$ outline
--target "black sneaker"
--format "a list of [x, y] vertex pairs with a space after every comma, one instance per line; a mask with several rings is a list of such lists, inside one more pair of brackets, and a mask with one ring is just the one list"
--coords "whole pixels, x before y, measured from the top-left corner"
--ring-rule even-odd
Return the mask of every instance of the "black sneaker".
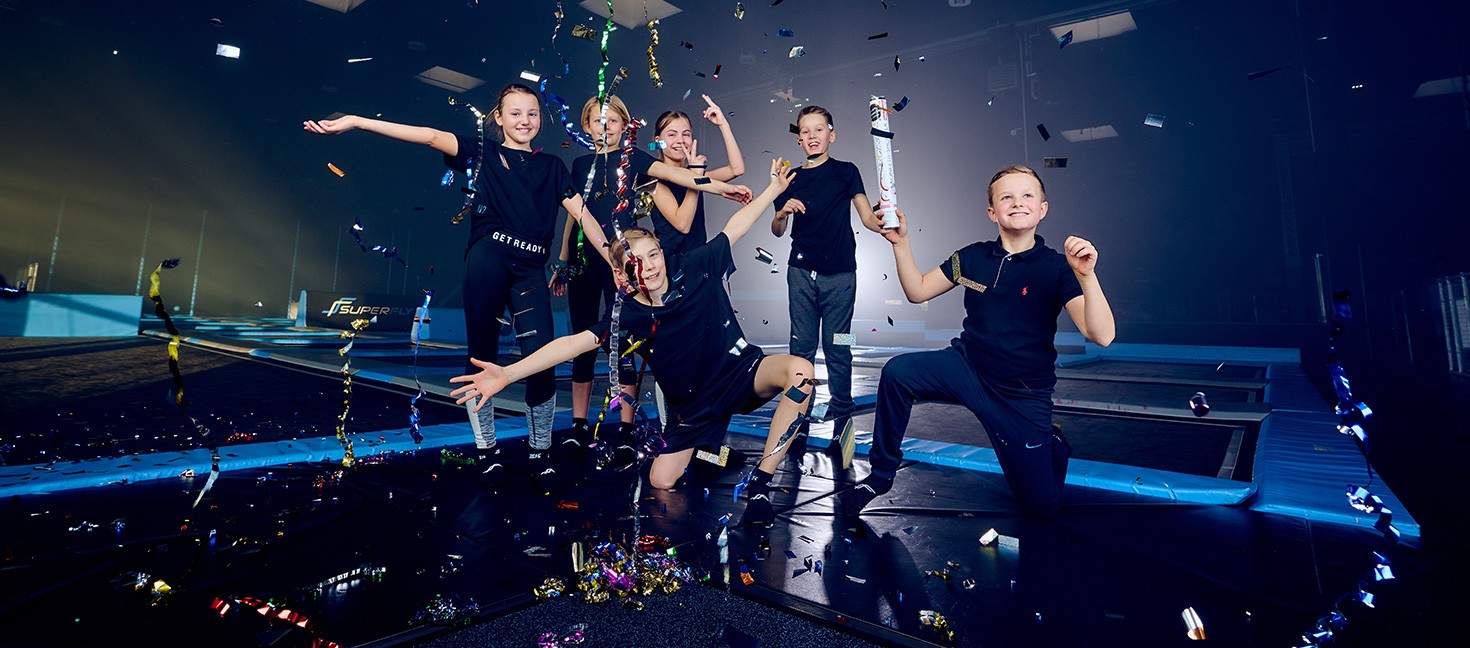
[[499, 448], [494, 448], [479, 457], [477, 464], [482, 470], [478, 477], [478, 481], [482, 486], [491, 487], [497, 487], [506, 483], [507, 477], [507, 469], [501, 460]]
[[562, 440], [556, 444], [555, 455], [562, 459], [575, 459], [581, 457], [585, 452], [590, 441], [590, 430], [587, 422], [580, 420], [575, 420], [571, 428], [558, 434]]
[[847, 516], [856, 516], [873, 500], [891, 490], [893, 483], [892, 478], [884, 478], [870, 475], [859, 483], [855, 488], [842, 496], [841, 503], [842, 513]]
[[855, 452], [855, 432], [852, 418], [848, 416], [833, 418], [833, 434], [828, 446], [824, 452], [831, 458], [835, 468], [846, 471], [851, 468]]
[[763, 525], [768, 524], [774, 520], [774, 512], [768, 487], [759, 491], [752, 489], [747, 489], [747, 504], [742, 519], [742, 523], [748, 525]]
[[547, 493], [555, 492], [563, 489], [566, 485], [565, 480], [552, 464], [547, 452], [543, 451], [538, 452], [532, 451], [529, 466], [534, 478], [537, 489]]

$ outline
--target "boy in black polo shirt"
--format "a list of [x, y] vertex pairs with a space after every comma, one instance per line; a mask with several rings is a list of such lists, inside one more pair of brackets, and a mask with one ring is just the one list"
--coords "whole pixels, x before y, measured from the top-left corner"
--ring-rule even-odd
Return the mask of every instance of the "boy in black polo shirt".
[[801, 213], [792, 226], [792, 248], [788, 263], [787, 280], [791, 326], [790, 353], [814, 362], [819, 340], [823, 348], [830, 396], [828, 416], [833, 418], [849, 415], [854, 407], [851, 391], [851, 346], [839, 343], [835, 336], [850, 334], [856, 291], [856, 245], [850, 223], [849, 206], [855, 207], [864, 226], [875, 232], [881, 231], [881, 219], [873, 213], [858, 169], [853, 163], [831, 159], [827, 151], [836, 138], [831, 114], [822, 107], [812, 105], [800, 110], [796, 136], [808, 161], [796, 171], [794, 182], [773, 202], [779, 207], [772, 222], [772, 234], [783, 237], [793, 213]]
[[870, 473], [843, 501], [844, 512], [853, 516], [875, 498], [889, 490], [902, 457], [900, 447], [915, 400], [951, 402], [967, 406], [984, 424], [1005, 476], [1024, 514], [1045, 515], [1056, 507], [1071, 449], [1051, 425], [1056, 353], [1053, 342], [1058, 314], [1064, 307], [1086, 339], [1105, 347], [1114, 340], [1115, 321], [1094, 271], [1098, 254], [1091, 242], [1076, 236], [1067, 237], [1062, 254], [1048, 247], [1035, 230], [1048, 209], [1041, 180], [1032, 169], [1014, 164], [999, 171], [990, 181], [988, 216], [999, 225], [999, 239], [974, 243], [955, 252], [937, 268], [921, 275], [909, 244], [905, 216], [899, 211], [900, 228], [881, 232], [893, 244], [898, 276], [908, 301], [921, 304], [958, 286], [965, 286], [963, 331], [948, 349], [896, 356], [881, 370]]

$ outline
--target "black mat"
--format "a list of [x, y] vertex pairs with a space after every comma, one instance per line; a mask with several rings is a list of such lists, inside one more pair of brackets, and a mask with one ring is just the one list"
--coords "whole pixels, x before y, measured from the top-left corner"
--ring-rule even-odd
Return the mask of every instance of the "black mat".
[[[190, 412], [211, 430], [210, 438], [199, 437], [174, 404], [165, 341], [146, 337], [65, 342], [44, 338], [0, 338], [0, 459], [11, 466], [196, 448], [204, 445], [333, 436], [342, 408], [342, 383], [340, 375], [297, 370], [252, 359], [228, 356], [194, 347], [183, 347], [180, 362]], [[355, 381], [349, 421], [350, 429], [364, 431], [407, 428], [410, 394], [376, 388], [368, 381]], [[466, 420], [463, 409], [424, 398], [418, 402], [423, 426]]]
[[1071, 371], [1097, 374], [1142, 377], [1152, 377], [1183, 381], [1194, 379], [1225, 378], [1230, 379], [1265, 379], [1265, 367], [1232, 364], [1210, 365], [1112, 360], [1098, 360], [1093, 362], [1069, 367]]
[[1240, 403], [1259, 400], [1251, 390], [1216, 387], [1203, 387], [1190, 384], [1187, 380], [1171, 381], [1173, 384], [1117, 382], [1061, 378], [1057, 382], [1054, 397], [1059, 399], [1111, 403], [1165, 405], [1177, 408], [1187, 408], [1191, 397], [1197, 392], [1205, 392], [1209, 403], [1233, 402]]
[[644, 598], [642, 608], [636, 611], [616, 602], [594, 605], [576, 600], [572, 595], [552, 600], [423, 644], [429, 648], [452, 648], [464, 646], [537, 646], [537, 639], [546, 631], [565, 636], [574, 627], [585, 623], [585, 646], [603, 646], [749, 648], [785, 646], [856, 648], [880, 645], [748, 599], [737, 597], [711, 586], [689, 585], [671, 595]]
[[[876, 501], [859, 521], [833, 516], [834, 497], [865, 471], [834, 475], [829, 458], [813, 453], [782, 464], [773, 494], [779, 517], [771, 528], [737, 526], [744, 506], [730, 497], [741, 471], [696, 466], [689, 485], [674, 491], [648, 491], [640, 506], [643, 532], [661, 537], [720, 588], [726, 582], [712, 541], [730, 513], [731, 592], [803, 610], [834, 625], [863, 631], [885, 646], [936, 639], [920, 622], [920, 610], [936, 610], [951, 623], [960, 646], [1163, 645], [1183, 641], [1179, 611], [1192, 605], [1207, 621], [1211, 638], [1229, 645], [1279, 645], [1291, 641], [1362, 575], [1372, 532], [1223, 507], [1173, 506], [1132, 494], [1068, 487], [1052, 520], [1022, 520], [1002, 476], [919, 464], [902, 468], [894, 490]], [[226, 473], [198, 510], [189, 508], [199, 481], [174, 480], [11, 499], [0, 511], [0, 624], [18, 631], [6, 643], [58, 646], [156, 644], [159, 629], [197, 644], [220, 646], [307, 646], [316, 637], [353, 645], [405, 634], [415, 613], [436, 594], [456, 594], [499, 612], [526, 607], [531, 588], [549, 576], [570, 575], [569, 542], [628, 536], [631, 475], [587, 471], [580, 486], [552, 496], [530, 490], [527, 470], [513, 467], [511, 484], [494, 490], [476, 485], [475, 470], [441, 463], [433, 452], [336, 477], [336, 466], [316, 464]], [[557, 631], [588, 621], [593, 645], [703, 645], [721, 620], [763, 639], [762, 646], [843, 645], [843, 637], [825, 634], [812, 642], [779, 614], [773, 619], [725, 598], [710, 604], [730, 613], [719, 620], [680, 609], [681, 599], [647, 596], [644, 612], [594, 606], [571, 599], [526, 609], [514, 632]], [[1376, 617], [1355, 619], [1367, 637], [1400, 639], [1435, 636], [1426, 620], [1448, 612], [1454, 604], [1435, 590], [1403, 589], [1381, 596]], [[1401, 551], [1394, 567], [1403, 582], [1450, 592], [1467, 573], [1462, 561]], [[310, 618], [309, 630], [292, 629], [245, 610], [219, 616], [208, 607], [215, 596], [257, 596]], [[318, 590], [314, 584], [363, 565], [387, 568], [383, 577]], [[168, 583], [174, 592], [156, 605], [129, 585], [139, 572]], [[1020, 550], [981, 548], [975, 540], [990, 527], [1020, 539]], [[732, 436], [731, 441], [750, 453], [758, 440]], [[688, 636], [665, 627], [668, 618], [688, 626]], [[753, 585], [738, 581], [740, 566], [751, 569]], [[527, 645], [519, 634], [491, 645]], [[504, 453], [524, 452], [524, 444], [506, 442]], [[824, 562], [821, 573], [806, 568], [807, 558]], [[646, 637], [661, 628], [669, 644]]]
[[[1074, 458], [1138, 466], [1213, 477], [1217, 476], [1234, 435], [1245, 429], [1233, 426], [1165, 420], [1116, 417], [1097, 414], [1058, 413], [1053, 414], [1053, 422], [1061, 426], [1074, 452]], [[981, 423], [965, 407], [944, 403], [920, 403], [914, 407], [906, 437], [981, 447], [993, 447]], [[874, 414], [868, 413], [854, 417], [855, 427], [860, 430], [872, 431]], [[1234, 479], [1250, 482], [1249, 471], [1237, 471]]]

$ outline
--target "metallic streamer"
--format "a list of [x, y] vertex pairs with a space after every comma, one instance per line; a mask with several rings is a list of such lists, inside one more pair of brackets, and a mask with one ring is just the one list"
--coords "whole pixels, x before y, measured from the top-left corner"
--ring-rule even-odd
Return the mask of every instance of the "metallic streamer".
[[336, 429], [336, 436], [344, 451], [342, 462], [343, 468], [352, 468], [355, 462], [355, 456], [351, 439], [346, 434], [346, 423], [350, 410], [352, 390], [352, 383], [351, 362], [349, 354], [358, 333], [365, 329], [371, 324], [376, 322], [376, 316], [371, 319], [358, 319], [351, 322], [352, 331], [342, 331], [341, 337], [348, 340], [348, 344], [339, 350], [339, 355], [347, 359], [339, 372], [343, 375], [343, 410], [339, 417], [339, 423]]
[[[176, 405], [190, 421], [202, 440], [209, 440], [211, 431], [188, 412], [179, 360], [179, 352], [181, 336], [166, 308], [161, 293], [161, 270], [176, 268], [180, 261], [176, 258], [169, 258], [162, 261], [150, 275], [149, 299], [154, 302], [156, 315], [162, 319], [166, 329], [171, 336], [168, 345], [169, 368], [175, 387], [174, 401]], [[213, 456], [210, 477], [196, 499], [194, 505], [196, 508], [204, 494], [210, 490], [219, 476], [219, 455], [211, 442], [209, 449]]]
[[644, 18], [650, 33], [650, 44], [647, 50], [647, 54], [649, 61], [649, 76], [654, 82], [655, 88], [661, 88], [663, 84], [661, 77], [659, 73], [658, 64], [655, 54], [655, 48], [659, 43], [659, 36], [657, 28], [658, 20], [648, 20], [648, 4], [646, 0], [644, 2]]
[[453, 106], [465, 105], [475, 116], [480, 155], [473, 159], [471, 169], [466, 172], [467, 177], [465, 190], [466, 198], [461, 208], [451, 220], [452, 225], [460, 224], [473, 207], [473, 203], [477, 193], [475, 182], [479, 178], [482, 167], [485, 145], [484, 123], [487, 116], [474, 106], [466, 102], [461, 102], [452, 96], [448, 98], [448, 103]]

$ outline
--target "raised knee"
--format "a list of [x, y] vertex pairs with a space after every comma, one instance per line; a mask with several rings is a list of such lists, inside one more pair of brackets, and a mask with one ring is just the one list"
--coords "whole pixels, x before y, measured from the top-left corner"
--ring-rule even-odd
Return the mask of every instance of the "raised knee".
[[650, 483], [654, 488], [668, 490], [675, 488], [679, 478], [660, 475], [650, 474]]
[[796, 357], [791, 363], [789, 370], [793, 384], [798, 384], [810, 379], [815, 378], [815, 370], [813, 364], [804, 358]]
[[891, 359], [885, 363], [880, 372], [880, 382], [888, 382], [895, 379], [900, 379], [906, 376], [909, 372], [911, 361], [906, 355], [901, 355]]

